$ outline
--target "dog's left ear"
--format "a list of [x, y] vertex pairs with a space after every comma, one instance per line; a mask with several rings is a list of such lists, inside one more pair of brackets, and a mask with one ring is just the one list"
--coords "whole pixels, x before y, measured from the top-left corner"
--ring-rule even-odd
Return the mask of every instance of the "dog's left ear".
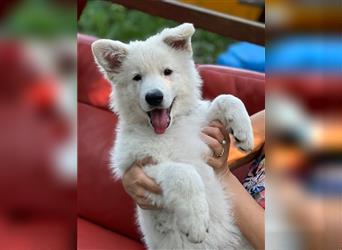
[[195, 31], [193, 24], [188, 23], [184, 23], [184, 24], [178, 26], [174, 28], [166, 29], [161, 33], [163, 41], [164, 42], [171, 47], [177, 50], [181, 50], [188, 51], [192, 54], [191, 42], [191, 38]]

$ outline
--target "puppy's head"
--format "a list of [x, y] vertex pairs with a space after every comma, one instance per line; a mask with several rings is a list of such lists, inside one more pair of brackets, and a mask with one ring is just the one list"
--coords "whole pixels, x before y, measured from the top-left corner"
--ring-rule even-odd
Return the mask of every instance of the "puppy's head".
[[129, 120], [129, 122], [145, 122], [151, 126], [156, 134], [163, 134], [171, 125], [174, 120], [183, 113], [188, 112], [200, 97], [200, 86], [201, 82], [192, 59], [191, 38], [195, 31], [193, 25], [185, 23], [177, 27], [163, 30], [162, 32], [143, 41], [135, 41], [128, 44], [117, 41], [103, 39], [96, 41], [92, 44], [92, 50], [96, 61], [104, 75], [113, 85], [113, 93], [112, 104], [116, 112], [124, 119]]

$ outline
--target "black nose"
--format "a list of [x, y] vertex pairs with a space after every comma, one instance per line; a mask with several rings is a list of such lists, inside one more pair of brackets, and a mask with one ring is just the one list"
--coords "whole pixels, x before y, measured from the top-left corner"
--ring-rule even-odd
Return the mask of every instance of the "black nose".
[[157, 106], [161, 104], [163, 100], [163, 93], [159, 90], [156, 89], [151, 91], [146, 94], [145, 99], [148, 104], [152, 106]]

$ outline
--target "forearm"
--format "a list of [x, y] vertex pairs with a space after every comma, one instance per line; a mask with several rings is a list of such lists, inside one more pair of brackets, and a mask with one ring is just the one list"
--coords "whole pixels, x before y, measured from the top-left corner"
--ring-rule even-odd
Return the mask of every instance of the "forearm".
[[264, 229], [264, 211], [251, 196], [242, 185], [236, 177], [233, 174], [229, 173], [223, 177], [222, 181], [226, 183], [229, 188], [227, 191], [232, 196], [233, 206], [233, 211], [235, 215], [237, 225], [242, 233], [249, 241], [253, 245], [255, 249], [264, 249], [265, 234]]

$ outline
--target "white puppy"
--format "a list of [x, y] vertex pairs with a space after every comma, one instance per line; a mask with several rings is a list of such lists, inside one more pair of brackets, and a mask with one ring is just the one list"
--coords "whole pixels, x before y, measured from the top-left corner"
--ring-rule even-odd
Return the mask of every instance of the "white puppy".
[[159, 183], [163, 191], [162, 197], [151, 193], [145, 194], [153, 203], [165, 207], [159, 211], [149, 211], [138, 208], [138, 221], [148, 249], [240, 249], [244, 239], [236, 226], [235, 226], [229, 198], [225, 195], [223, 186], [215, 175], [212, 168], [208, 166], [203, 156], [210, 151], [200, 138], [201, 129], [211, 121], [217, 119], [221, 121], [236, 139], [237, 146], [247, 152], [253, 148], [253, 137], [250, 119], [242, 102], [232, 95], [220, 95], [212, 102], [201, 100], [201, 88], [202, 82], [192, 59], [191, 37], [195, 31], [193, 25], [186, 23], [174, 28], [166, 29], [144, 41], [135, 41], [128, 44], [105, 39], [96, 41], [91, 46], [97, 63], [107, 79], [112, 83], [113, 89], [111, 103], [114, 110], [119, 116], [116, 141], [112, 154], [111, 162], [117, 176], [121, 177], [134, 161], [151, 156], [158, 164], [146, 166], [143, 171]]

